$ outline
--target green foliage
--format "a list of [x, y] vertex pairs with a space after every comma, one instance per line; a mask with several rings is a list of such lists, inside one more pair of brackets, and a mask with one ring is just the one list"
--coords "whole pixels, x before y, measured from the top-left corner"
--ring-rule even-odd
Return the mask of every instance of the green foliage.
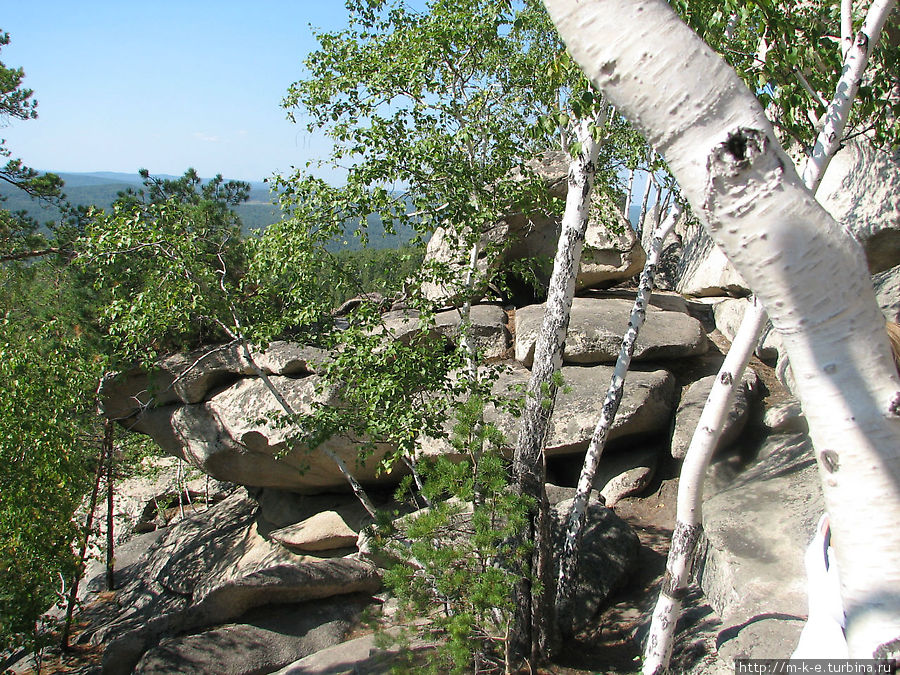
[[[48, 249], [47, 239], [38, 231], [38, 222], [21, 212], [12, 212], [0, 209], [0, 261], [7, 259], [16, 259], [31, 251]], [[62, 181], [55, 174], [42, 174], [24, 165], [20, 159], [9, 159], [5, 166], [0, 167], [0, 181], [14, 186], [31, 197], [61, 203], [63, 198], [61, 191]], [[37, 118], [37, 103], [33, 98], [33, 91], [23, 86], [24, 72], [23, 68], [9, 68], [0, 61], [0, 117], [27, 120]], [[5, 139], [0, 139], [0, 157], [11, 157], [11, 151], [7, 148]], [[9, 44], [10, 38], [8, 33], [0, 32], [0, 48]]]
[[[813, 144], [819, 129], [815, 121], [823, 115], [826, 103], [831, 100], [842, 70], [840, 35], [840, 2], [836, 0], [802, 3], [780, 2], [741, 2], [734, 0], [711, 2], [704, 0], [680, 0], [672, 3], [680, 15], [703, 39], [726, 59], [759, 98], [762, 105], [768, 108], [776, 124], [785, 135], [805, 146]], [[872, 55], [864, 84], [859, 91], [848, 128], [850, 135], [867, 129], [877, 146], [896, 146], [900, 137], [900, 103], [890, 91], [900, 77], [900, 53], [896, 29], [888, 28]], [[856, 31], [860, 28], [864, 16], [858, 11], [854, 18]], [[733, 30], [726, 31], [731, 21]]]
[[50, 320], [34, 331], [26, 331], [7, 314], [0, 322], [0, 467], [0, 582], [0, 647], [35, 643], [38, 618], [56, 601], [61, 579], [69, 580], [78, 563], [70, 547], [78, 532], [72, 518], [89, 484], [96, 447], [87, 435], [94, 401], [88, 393], [96, 387], [99, 365], [83, 340], [72, 334], [70, 324]]
[[380, 526], [376, 542], [389, 554], [402, 561], [387, 571], [385, 581], [402, 603], [410, 621], [425, 618], [426, 622], [413, 623], [414, 631], [438, 643], [437, 654], [426, 672], [418, 665], [416, 672], [451, 673], [482, 673], [503, 671], [505, 641], [512, 614], [512, 588], [519, 579], [515, 571], [531, 553], [527, 544], [517, 549], [515, 533], [524, 527], [529, 501], [509, 489], [509, 466], [497, 450], [504, 440], [495, 427], [480, 424], [485, 403], [475, 396], [460, 408], [451, 442], [479, 460], [454, 463], [445, 458], [420, 463], [425, 495], [434, 506]]
[[[511, 179], [514, 168], [524, 175], [523, 162], [540, 149], [529, 132], [535, 120], [525, 87], [510, 94], [524, 80], [520, 44], [510, 32], [516, 15], [510, 3], [496, 0], [432, 1], [424, 11], [414, 11], [401, 2], [349, 1], [350, 26], [346, 31], [318, 34], [320, 48], [306, 59], [307, 77], [291, 86], [285, 104], [293, 114], [306, 118], [308, 128], [323, 131], [334, 141], [333, 164], [350, 164], [346, 186], [330, 195], [342, 221], [354, 219], [364, 225], [369, 214], [378, 214], [383, 223], [413, 228], [425, 235], [443, 225], [458, 260], [465, 260], [485, 229], [497, 222], [515, 204], [533, 204], [538, 198], [533, 181]], [[464, 277], [452, 266], [429, 271], [464, 294]], [[402, 186], [402, 191], [387, 190], [385, 186]]]

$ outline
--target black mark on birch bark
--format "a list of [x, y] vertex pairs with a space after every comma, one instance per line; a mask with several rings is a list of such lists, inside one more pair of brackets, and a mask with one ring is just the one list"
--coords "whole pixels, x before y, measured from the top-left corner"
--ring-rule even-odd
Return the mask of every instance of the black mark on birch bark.
[[825, 468], [828, 473], [832, 474], [838, 471], [839, 467], [839, 458], [837, 453], [832, 450], [824, 450], [820, 455], [820, 459], [824, 468]]

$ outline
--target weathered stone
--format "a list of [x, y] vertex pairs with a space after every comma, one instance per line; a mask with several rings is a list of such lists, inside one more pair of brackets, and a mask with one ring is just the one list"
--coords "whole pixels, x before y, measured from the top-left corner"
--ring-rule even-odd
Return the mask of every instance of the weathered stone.
[[[507, 315], [501, 306], [483, 304], [470, 307], [470, 331], [479, 353], [486, 359], [491, 359], [503, 356], [509, 348], [511, 339], [509, 331], [506, 326]], [[454, 309], [437, 314], [435, 320], [438, 331], [453, 342], [459, 342], [460, 311]]]
[[320, 372], [320, 367], [330, 361], [331, 355], [325, 350], [288, 341], [274, 341], [267, 346], [264, 351], [252, 350], [252, 356], [257, 365], [267, 374], [271, 375], [294, 376], [294, 377], [313, 374]]
[[91, 633], [91, 642], [107, 645], [104, 655], [104, 673], [130, 673], [144, 651], [158, 643], [161, 638], [225, 622], [241, 615], [253, 608], [268, 604], [301, 602], [345, 594], [375, 592], [380, 586], [380, 578], [374, 567], [353, 557], [325, 559], [296, 555], [258, 535], [254, 526], [255, 503], [241, 490], [207, 511], [194, 514], [170, 528], [148, 551], [140, 573], [119, 591], [120, 614]]
[[[586, 450], [601, 410], [605, 393], [614, 369], [610, 366], [579, 367], [566, 365], [561, 371], [564, 385], [568, 390], [558, 392], [545, 448], [548, 456], [576, 454]], [[668, 429], [674, 404], [675, 387], [674, 378], [669, 372], [662, 370], [643, 372], [635, 370], [628, 374], [620, 407], [609, 433], [609, 441], [626, 437], [662, 433]], [[496, 396], [518, 396], [530, 377], [529, 371], [521, 366], [514, 366], [501, 374], [492, 388]], [[520, 420], [507, 411], [499, 411], [491, 404], [486, 407], [484, 420], [498, 426], [510, 444], [514, 444]], [[428, 454], [444, 454], [452, 457], [454, 451], [446, 439], [422, 438], [422, 450]], [[451, 423], [448, 419], [447, 425], [448, 431]]]
[[705, 230], [696, 220], [685, 220], [684, 227], [677, 230], [682, 234], [683, 253], [678, 271], [677, 291], [685, 295], [694, 296], [717, 296], [730, 295], [743, 296], [750, 293], [745, 281], [733, 267], [719, 247], [710, 239]]
[[848, 140], [832, 159], [816, 193], [816, 198], [831, 215], [861, 243], [865, 251], [871, 274], [883, 271], [900, 264], [900, 151], [888, 152], [873, 148], [866, 138]]
[[[571, 635], [586, 627], [594, 618], [598, 611], [610, 594], [625, 584], [636, 563], [640, 543], [634, 531], [610, 509], [593, 500], [588, 505], [578, 559], [572, 613], [568, 616], [559, 618], [561, 631]], [[565, 500], [551, 508], [551, 536], [553, 540], [553, 550], [562, 550], [566, 535], [568, 517], [573, 500]]]
[[[277, 671], [271, 675], [382, 675], [398, 669], [402, 672], [406, 663], [401, 645], [383, 646], [374, 633], [349, 640], [338, 645], [324, 649], [301, 659]], [[414, 640], [409, 647], [413, 652], [426, 650], [432, 647]]]
[[799, 401], [792, 399], [787, 401], [770, 406], [766, 411], [764, 417], [764, 423], [771, 433], [785, 434], [790, 433], [808, 433], [808, 424], [801, 408]]
[[621, 452], [602, 457], [595, 476], [594, 485], [599, 491], [604, 500], [605, 505], [611, 508], [622, 499], [639, 494], [647, 488], [654, 476], [660, 455], [659, 449], [655, 447], [647, 447], [634, 452]]
[[900, 265], [878, 273], [873, 276], [873, 284], [876, 294], [876, 299], [884, 314], [887, 319], [896, 323], [900, 323]]
[[350, 526], [342, 515], [334, 511], [322, 511], [299, 523], [272, 531], [269, 536], [274, 540], [291, 549], [305, 551], [323, 551], [351, 547], [355, 547], [360, 523], [356, 522], [356, 529]]
[[[683, 395], [675, 416], [675, 422], [671, 446], [672, 458], [681, 459], [685, 457], [710, 392], [717, 376], [711, 375], [694, 382]], [[726, 448], [738, 438], [748, 419], [751, 404], [757, 390], [759, 378], [751, 368], [746, 368], [740, 386], [736, 388], [734, 403], [725, 421], [725, 425], [716, 448]]]
[[[174, 354], [159, 358], [149, 372], [136, 369], [104, 378], [100, 391], [100, 400], [104, 414], [110, 419], [125, 420], [139, 414], [149, 406], [160, 407], [177, 403], [198, 403], [204, 400], [213, 389], [229, 385], [242, 378], [254, 375], [255, 371], [235, 344], [204, 347], [184, 354]], [[265, 350], [251, 349], [251, 355], [255, 363], [267, 374], [299, 376], [313, 374], [317, 364], [326, 363], [330, 356], [323, 350], [285, 341], [274, 341]]]
[[374, 333], [388, 335], [390, 339], [407, 345], [419, 340], [431, 341], [443, 338], [435, 326], [427, 324], [423, 324], [417, 311], [411, 310], [398, 310], [386, 313], [382, 315], [380, 324], [373, 329]]
[[[705, 542], [702, 547], [698, 579], [708, 601], [723, 620], [718, 642], [719, 659], [729, 662], [737, 656], [753, 658], [788, 658], [795, 647], [807, 612], [806, 583], [803, 555], [824, 507], [818, 474], [808, 438], [799, 435], [771, 436], [763, 445], [758, 458], [735, 475], [723, 480], [714, 473], [707, 481], [707, 498], [703, 507]], [[763, 616], [772, 620], [752, 631], [743, 629]]]
[[[392, 483], [396, 477], [378, 475], [378, 464], [389, 448], [380, 445], [363, 465], [357, 466], [359, 442], [347, 437], [335, 437], [325, 442], [321, 448], [311, 452], [302, 447], [291, 447], [292, 427], [281, 423], [283, 412], [263, 382], [255, 377], [239, 381], [202, 404], [180, 406], [173, 411], [167, 423], [144, 429], [163, 444], [175, 442], [188, 460], [214, 477], [246, 485], [321, 492], [330, 489], [347, 489], [346, 480], [334, 461], [324, 453], [326, 448], [341, 457], [346, 464], [354, 466], [357, 479], [366, 483]], [[270, 380], [299, 414], [311, 414], [314, 402], [334, 404], [333, 392], [319, 392], [320, 379], [313, 375], [300, 380], [273, 375]]]
[[[595, 287], [609, 286], [618, 281], [628, 279], [641, 272], [647, 256], [633, 231], [610, 197], [596, 194], [592, 201], [592, 209], [585, 237], [585, 242], [576, 281], [576, 290]], [[508, 249], [504, 255], [504, 265], [516, 260], [535, 259], [551, 262], [554, 258], [561, 229], [560, 219], [531, 214], [526, 220], [522, 215], [510, 217], [510, 230], [515, 233]], [[539, 280], [545, 283], [549, 280], [551, 265], [544, 265], [539, 271]]]
[[365, 519], [366, 512], [357, 498], [351, 494], [339, 494], [331, 493], [315, 495], [308, 495], [290, 491], [271, 488], [263, 488], [256, 491], [255, 497], [259, 505], [257, 517], [258, 529], [265, 537], [271, 531], [297, 524], [325, 511], [336, 511], [355, 528], [361, 520]]
[[[564, 363], [577, 364], [615, 363], [619, 353], [622, 339], [628, 325], [633, 303], [625, 299], [615, 298], [592, 298], [578, 297], [573, 302], [563, 358]], [[708, 347], [705, 333], [699, 321], [683, 313], [660, 310], [650, 305], [636, 343], [633, 357], [634, 361], [664, 360], [698, 355], [704, 353]], [[519, 308], [516, 313], [516, 359], [528, 366], [533, 362], [535, 344], [540, 331], [544, 312], [543, 304]]]
[[252, 675], [273, 671], [306, 656], [340, 643], [349, 631], [352, 622], [360, 613], [361, 604], [342, 597], [340, 600], [310, 602], [296, 605], [281, 605], [255, 610], [240, 618], [239, 622], [218, 627], [195, 634], [165, 639], [144, 654], [133, 672], [140, 675], [171, 673], [203, 675], [214, 672], [223, 675]]
[[472, 288], [467, 290], [464, 283], [470, 263], [470, 248], [463, 245], [462, 241], [451, 232], [442, 227], [438, 227], [429, 239], [423, 264], [427, 269], [440, 269], [440, 278], [432, 281], [426, 281], [421, 284], [421, 293], [431, 301], [448, 305], [460, 304], [468, 294], [470, 300], [476, 301], [482, 298], [487, 288], [487, 280], [500, 266], [501, 260], [495, 253], [498, 248], [502, 250], [509, 239], [509, 227], [507, 223], [501, 222], [489, 228], [481, 234], [479, 245], [480, 254], [476, 263], [477, 284]]

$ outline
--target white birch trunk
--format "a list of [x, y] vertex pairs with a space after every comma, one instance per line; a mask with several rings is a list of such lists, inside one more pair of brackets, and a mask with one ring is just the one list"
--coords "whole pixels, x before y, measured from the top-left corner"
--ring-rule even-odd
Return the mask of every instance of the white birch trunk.
[[727, 65], [691, 32], [662, 0], [544, 0], [571, 53], [594, 82], [666, 158], [676, 178], [713, 237], [759, 297], [783, 339], [797, 379], [797, 391], [808, 420], [833, 531], [833, 542], [840, 568], [850, 656], [863, 657], [895, 651], [900, 629], [900, 464], [900, 388], [861, 247], [813, 200], [775, 140], [775, 135], [758, 103]]
[[611, 426], [619, 407], [623, 395], [625, 380], [630, 364], [638, 334], [645, 320], [647, 307], [652, 291], [653, 279], [664, 240], [673, 229], [681, 213], [681, 207], [676, 205], [665, 221], [653, 234], [633, 307], [614, 370], [603, 404], [600, 417], [596, 425], [588, 447], [567, 523], [567, 531], [559, 562], [556, 602], [557, 617], [569, 616], [573, 597], [575, 576], [577, 572], [577, 554], [584, 525], [586, 510], [595, 475]]
[[758, 301], [747, 308], [742, 322], [711, 390], [685, 457], [680, 475], [675, 526], [659, 597], [652, 619], [642, 672], [646, 675], [658, 675], [666, 670], [671, 656], [676, 625], [682, 609], [682, 599], [686, 595], [691, 578], [691, 561], [702, 532], [702, 504], [704, 479], [707, 467], [721, 437], [725, 421], [734, 401], [736, 387], [740, 385], [744, 370], [755, 348], [767, 316]]
[[644, 186], [638, 220], [636, 229], [639, 239], [643, 239], [645, 222], [652, 182], [652, 172], [648, 169], [648, 175]]
[[624, 209], [624, 217], [630, 224], [630, 212], [633, 199], [633, 193], [636, 170], [634, 169], [630, 169], [627, 184], [626, 199]]
[[[869, 58], [876, 45], [888, 15], [896, 4], [896, 0], [873, 0], [863, 27], [857, 34], [846, 54], [842, 74], [833, 99], [824, 119], [824, 125], [815, 145], [803, 173], [804, 182], [814, 194], [824, 172], [824, 166], [839, 147], [849, 115], [850, 106], [857, 93], [863, 73], [868, 63]], [[846, 28], [843, 17], [844, 9], [842, 2], [842, 30]], [[818, 178], [812, 177], [812, 172], [817, 172]]]
[[852, 0], [841, 0], [840, 10], [841, 30], [841, 51], [842, 59], [846, 59], [849, 52], [852, 47], [853, 43]]
[[[546, 649], [548, 636], [540, 634], [539, 626], [547, 627], [551, 617], [538, 617], [539, 613], [550, 608], [547, 583], [549, 574], [549, 508], [544, 490], [545, 472], [543, 453], [556, 393], [555, 374], [560, 371], [578, 270], [588, 223], [596, 165], [600, 144], [595, 140], [591, 127], [599, 121], [584, 119], [577, 122], [575, 139], [581, 144], [581, 152], [570, 160], [566, 203], [541, 329], [536, 343], [534, 359], [517, 440], [513, 465], [516, 483], [520, 491], [535, 498], [538, 502], [531, 534], [536, 545], [532, 574], [543, 586], [538, 598], [530, 584], [523, 580], [518, 591], [519, 596], [529, 593], [530, 598], [517, 597], [517, 629], [520, 634], [526, 623], [530, 623], [529, 638], [531, 656]], [[526, 651], [522, 636], [518, 634], [514, 636], [517, 652]]]
[[[690, 563], [702, 532], [700, 512], [705, 471], [722, 430], [734, 391], [727, 392], [729, 403], [725, 407], [720, 399], [727, 394], [719, 392], [714, 400], [712, 392], [702, 415], [706, 416], [708, 407], [713, 406], [720, 414], [701, 422], [697, 429], [708, 427], [717, 431], [702, 435], [711, 444], [695, 447], [696, 435], [692, 441], [679, 478], [679, 499], [676, 520], [665, 576], [649, 633], [644, 666], [644, 673], [661, 673], [667, 668], [671, 655], [676, 624], [681, 611], [681, 601], [690, 580]], [[732, 390], [739, 385], [740, 377], [734, 378], [734, 371], [738, 369], [742, 373], [753, 352], [747, 345], [757, 343], [767, 317], [761, 306], [756, 302], [745, 314], [734, 343], [718, 375], [716, 386], [722, 381], [730, 381]], [[805, 186], [815, 192], [836, 148], [817, 163], [808, 158], [805, 166], [804, 179]], [[847, 20], [849, 0], [842, 2], [842, 21]], [[739, 367], [732, 354], [736, 349], [743, 362]], [[833, 102], [825, 111], [832, 113], [837, 104]], [[870, 11], [884, 11], [883, 7], [873, 6]], [[843, 116], [849, 115], [849, 106], [844, 106]], [[819, 140], [824, 142], [824, 131], [819, 134]], [[870, 36], [877, 42], [879, 33]], [[850, 34], [844, 32], [846, 28], [842, 23], [842, 34]]]

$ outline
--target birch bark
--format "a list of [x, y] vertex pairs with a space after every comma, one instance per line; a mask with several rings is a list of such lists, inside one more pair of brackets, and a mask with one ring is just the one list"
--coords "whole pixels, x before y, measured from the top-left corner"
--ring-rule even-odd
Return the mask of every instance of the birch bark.
[[[645, 653], [644, 673], [661, 673], [667, 668], [672, 652], [676, 624], [681, 611], [681, 598], [686, 592], [691, 572], [690, 564], [702, 532], [702, 489], [705, 472], [721, 433], [740, 376], [734, 377], [736, 369], [742, 373], [753, 351], [748, 345], [757, 343], [767, 317], [761, 306], [756, 302], [746, 312], [728, 356], [719, 372], [716, 386], [711, 393], [682, 468], [679, 483], [679, 495], [675, 528], [667, 562], [666, 573], [652, 620]], [[810, 156], [804, 167], [804, 183], [814, 194], [837, 147], [827, 143], [828, 130], [822, 129], [818, 139], [823, 147], [828, 147], [828, 153], [816, 160]], [[838, 118], [842, 128], [849, 113], [849, 102], [843, 106], [837, 93], [834, 100], [826, 108], [826, 117]], [[841, 8], [842, 36], [850, 36], [850, 0], [843, 0]], [[869, 13], [887, 13], [888, 7], [873, 2]], [[868, 16], [867, 25], [883, 24], [883, 20]], [[869, 36], [874, 45], [880, 36], [880, 28]], [[731, 355], [735, 350], [744, 363], [740, 366]], [[731, 381], [731, 388], [719, 387], [719, 382]], [[844, 57], [848, 65], [853, 57], [844, 50]], [[843, 78], [838, 84], [838, 93], [844, 86]]]
[[516, 485], [521, 492], [536, 498], [536, 512], [532, 513], [532, 531], [528, 534], [535, 543], [532, 565], [533, 576], [540, 581], [541, 590], [537, 594], [525, 576], [516, 589], [516, 629], [512, 637], [511, 654], [529, 654], [533, 663], [549, 651], [548, 624], [552, 623], [549, 608], [549, 510], [545, 490], [545, 470], [543, 452], [556, 394], [555, 374], [560, 370], [577, 275], [588, 223], [592, 191], [600, 145], [593, 136], [592, 127], [598, 122], [594, 118], [578, 121], [575, 133], [582, 150], [570, 162], [566, 203], [542, 324], [535, 348], [535, 354], [516, 446], [513, 466]]
[[[824, 125], [803, 172], [804, 181], [814, 194], [824, 173], [824, 167], [839, 147], [849, 116], [850, 105], [855, 97], [870, 56], [876, 45], [887, 17], [896, 4], [896, 0], [874, 0], [870, 6], [864, 25], [856, 35], [846, 52], [843, 70], [833, 98], [824, 119]], [[845, 22], [845, 3], [842, 3], [842, 32], [847, 29]], [[842, 40], [842, 48], [847, 45]], [[846, 13], [849, 17], [849, 8]]]
[[658, 675], [666, 670], [671, 656], [676, 623], [681, 613], [682, 599], [686, 594], [691, 579], [693, 555], [702, 533], [702, 486], [707, 467], [721, 437], [725, 420], [735, 399], [735, 392], [767, 318], [763, 308], [757, 301], [746, 309], [742, 322], [710, 392], [685, 457], [680, 475], [677, 503], [677, 517], [659, 597], [653, 615], [646, 648], [643, 669], [644, 675]]
[[681, 214], [681, 207], [676, 205], [665, 221], [653, 234], [634, 305], [598, 421], [585, 456], [573, 503], [568, 519], [566, 536], [560, 557], [557, 581], [556, 610], [558, 617], [570, 615], [573, 598], [575, 577], [577, 572], [577, 556], [589, 497], [598, 465], [611, 427], [623, 395], [625, 381], [638, 334], [645, 320], [647, 306], [652, 290], [654, 276], [663, 242], [674, 227]]
[[775, 140], [775, 134], [755, 98], [724, 63], [683, 24], [662, 0], [544, 0], [571, 53], [593, 81], [666, 158], [683, 191], [728, 257], [759, 297], [782, 336], [797, 379], [797, 391], [808, 420], [829, 513], [840, 570], [850, 655], [862, 657], [895, 650], [900, 631], [900, 511], [900, 389], [861, 247], [814, 201]]

